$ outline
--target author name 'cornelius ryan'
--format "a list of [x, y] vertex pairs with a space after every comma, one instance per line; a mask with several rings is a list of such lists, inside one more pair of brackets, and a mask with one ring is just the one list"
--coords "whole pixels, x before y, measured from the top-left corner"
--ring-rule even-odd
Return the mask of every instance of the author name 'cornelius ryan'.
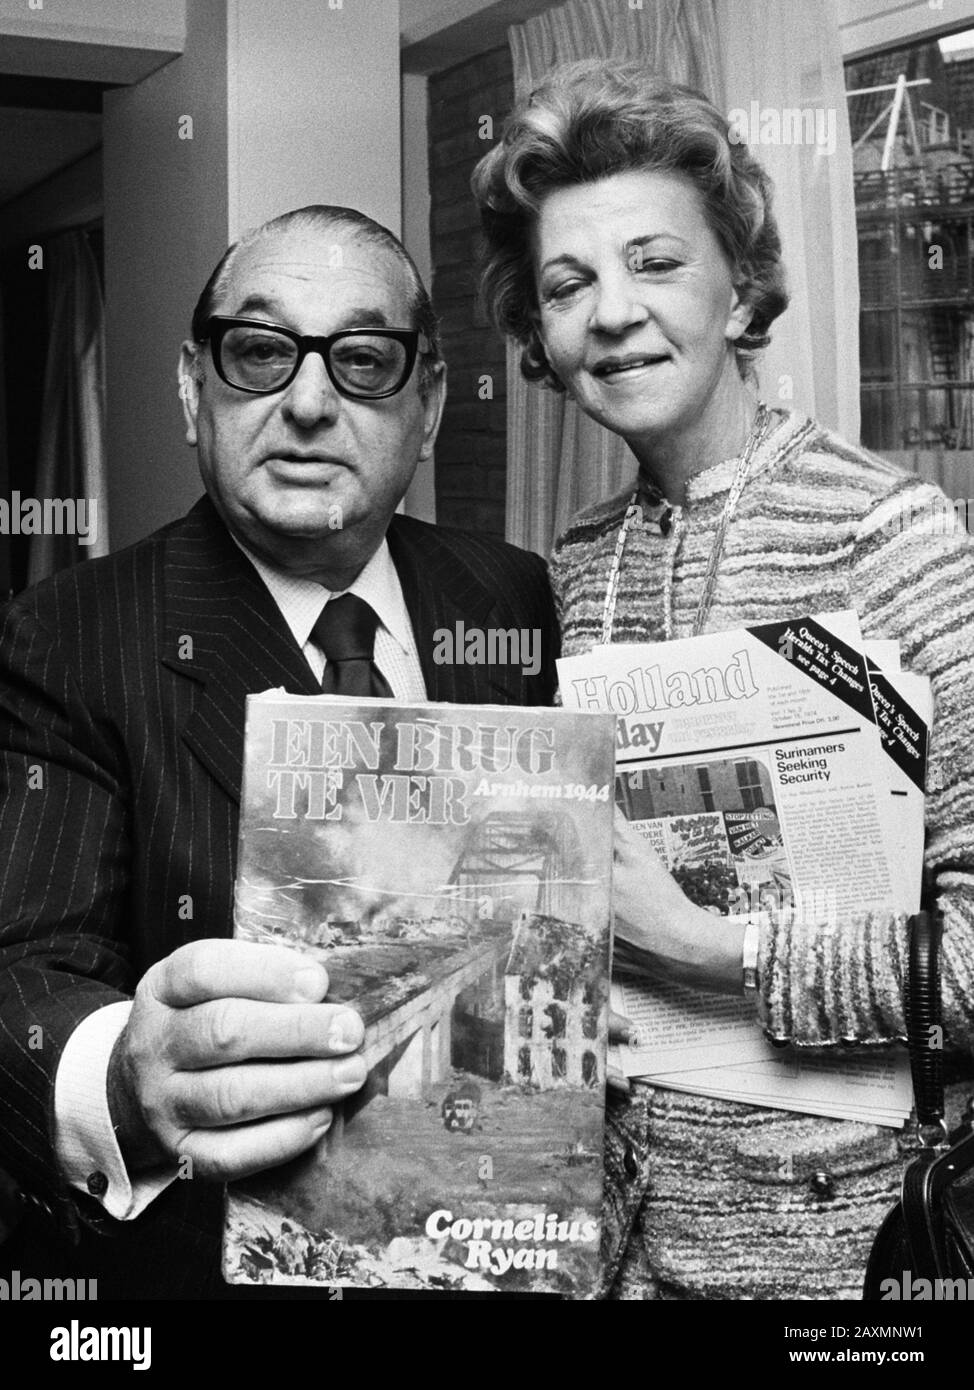
[[[600, 1232], [596, 1220], [560, 1220], [556, 1214], [540, 1212], [533, 1216], [517, 1220], [485, 1217], [454, 1219], [451, 1210], [436, 1210], [429, 1216], [425, 1228], [426, 1235], [436, 1240], [446, 1237], [467, 1245], [466, 1267], [487, 1271], [499, 1276], [509, 1269], [555, 1269], [559, 1263], [557, 1247], [538, 1248], [539, 1242], [594, 1242]], [[522, 1249], [501, 1245], [505, 1241], [521, 1242]], [[523, 1248], [529, 1242], [533, 1248]]]

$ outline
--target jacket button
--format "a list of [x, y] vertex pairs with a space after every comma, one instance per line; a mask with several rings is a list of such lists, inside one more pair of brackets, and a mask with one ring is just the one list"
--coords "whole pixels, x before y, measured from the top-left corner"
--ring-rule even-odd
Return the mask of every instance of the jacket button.
[[639, 1167], [635, 1151], [631, 1142], [627, 1142], [624, 1152], [623, 1159], [623, 1164], [625, 1172], [629, 1179], [634, 1180], [638, 1175]]
[[99, 1170], [96, 1170], [87, 1176], [86, 1184], [88, 1192], [94, 1197], [102, 1197], [107, 1191], [109, 1186], [109, 1182], [105, 1173]]
[[809, 1183], [812, 1193], [817, 1197], [823, 1200], [832, 1200], [835, 1196], [835, 1181], [833, 1176], [825, 1170], [818, 1170], [813, 1173]]

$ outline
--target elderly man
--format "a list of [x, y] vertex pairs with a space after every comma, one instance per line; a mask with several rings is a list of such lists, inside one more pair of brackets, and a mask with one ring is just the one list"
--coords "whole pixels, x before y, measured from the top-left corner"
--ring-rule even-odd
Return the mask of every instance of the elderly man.
[[[291, 951], [229, 940], [245, 696], [267, 688], [426, 700], [544, 704], [552, 699], [556, 625], [543, 562], [506, 544], [394, 515], [418, 464], [431, 456], [444, 400], [444, 375], [430, 300], [408, 255], [390, 232], [353, 210], [314, 206], [276, 218], [228, 250], [200, 297], [179, 367], [188, 443], [197, 448], [206, 495], [188, 515], [123, 553], [72, 568], [19, 597], [0, 618], [0, 840], [6, 848], [0, 886], [0, 1161], [18, 1180], [28, 1214], [0, 1261], [27, 1274], [97, 1277], [100, 1295], [195, 1297], [224, 1292], [219, 1276], [220, 1182], [297, 1157], [329, 1127], [332, 1105], [363, 1085], [362, 1022], [353, 1010], [328, 1003], [326, 971]], [[541, 634], [541, 669], [438, 664], [436, 634], [456, 625]]]

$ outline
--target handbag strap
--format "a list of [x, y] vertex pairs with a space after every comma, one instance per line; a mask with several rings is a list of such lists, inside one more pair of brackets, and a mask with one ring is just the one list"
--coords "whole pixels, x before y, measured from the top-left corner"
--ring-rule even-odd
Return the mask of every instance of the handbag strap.
[[905, 1008], [909, 1051], [918, 1132], [925, 1126], [937, 1126], [940, 1132], [938, 1142], [945, 1138], [943, 1040], [940, 979], [940, 945], [942, 933], [942, 914], [935, 909], [922, 911], [909, 919], [909, 950], [908, 983]]

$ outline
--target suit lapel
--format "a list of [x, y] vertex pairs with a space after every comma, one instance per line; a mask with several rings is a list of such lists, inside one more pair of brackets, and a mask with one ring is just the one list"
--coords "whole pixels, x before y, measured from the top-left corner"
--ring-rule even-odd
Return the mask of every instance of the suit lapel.
[[165, 564], [166, 624], [162, 661], [170, 670], [203, 686], [182, 737], [199, 759], [232, 798], [239, 801], [242, 767], [246, 695], [281, 686], [293, 694], [318, 694], [320, 689], [280, 612], [255, 570], [232, 540], [208, 498], [203, 498], [167, 539]]
[[434, 660], [438, 632], [454, 634], [458, 623], [467, 631], [474, 627], [487, 628], [496, 601], [474, 573], [439, 536], [435, 527], [394, 516], [387, 537], [411, 620], [427, 693], [431, 700], [458, 703], [517, 703], [522, 699], [520, 668], [463, 663], [437, 664]]

